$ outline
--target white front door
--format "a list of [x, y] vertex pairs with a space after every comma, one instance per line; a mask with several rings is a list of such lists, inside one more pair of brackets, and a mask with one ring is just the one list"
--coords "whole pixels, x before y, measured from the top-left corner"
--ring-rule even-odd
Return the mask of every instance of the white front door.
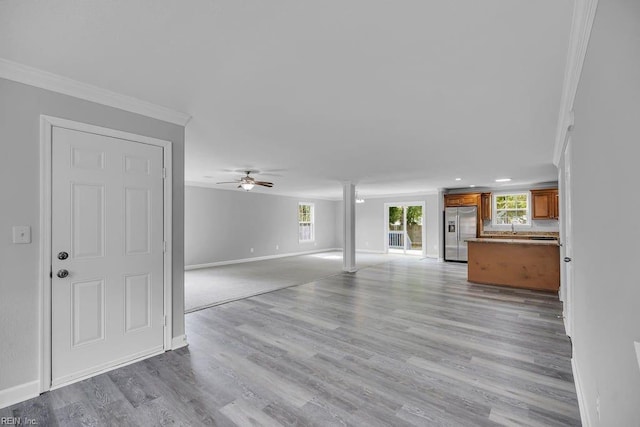
[[563, 268], [565, 282], [560, 285], [564, 287], [563, 314], [565, 321], [565, 328], [568, 336], [572, 336], [573, 332], [573, 299], [574, 295], [573, 268], [572, 260], [573, 254], [573, 245], [571, 197], [572, 184], [571, 169], [571, 139], [569, 138], [564, 151], [562, 173], [564, 191], [561, 208], [562, 210], [561, 214], [563, 223], [561, 230], [564, 234], [561, 238], [564, 250], [561, 251], [563, 260], [561, 260]]
[[132, 360], [162, 351], [164, 346], [163, 257], [163, 151], [161, 147], [59, 127], [52, 127], [51, 264], [52, 386], [56, 386]]

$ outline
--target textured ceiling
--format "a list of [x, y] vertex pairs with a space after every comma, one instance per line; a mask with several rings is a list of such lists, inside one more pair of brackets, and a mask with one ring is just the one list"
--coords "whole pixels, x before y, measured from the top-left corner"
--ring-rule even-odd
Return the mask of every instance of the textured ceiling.
[[385, 0], [323, 1], [153, 0], [65, 1], [0, 0], [0, 57], [188, 113], [193, 117], [186, 131], [186, 180], [207, 185], [241, 176], [233, 170], [249, 168], [272, 173], [256, 177], [277, 183], [274, 188], [256, 191], [311, 197], [340, 198], [342, 180], [355, 181], [360, 195], [407, 194], [466, 185], [493, 186], [496, 178], [511, 177], [513, 186], [555, 180], [558, 176], [552, 160], [573, 2], [568, 0], [484, 0], [391, 1]]

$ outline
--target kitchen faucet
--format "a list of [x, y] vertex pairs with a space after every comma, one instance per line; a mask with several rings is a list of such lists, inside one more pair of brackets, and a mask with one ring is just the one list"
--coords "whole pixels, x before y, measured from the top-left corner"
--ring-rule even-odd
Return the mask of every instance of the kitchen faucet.
[[515, 234], [516, 233], [515, 228], [515, 223], [513, 222], [511, 222], [511, 228], [512, 234]]

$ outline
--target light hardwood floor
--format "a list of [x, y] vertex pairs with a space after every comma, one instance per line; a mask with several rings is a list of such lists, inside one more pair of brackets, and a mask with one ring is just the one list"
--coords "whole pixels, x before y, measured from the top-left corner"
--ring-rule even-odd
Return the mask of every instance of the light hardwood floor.
[[562, 306], [553, 294], [549, 294], [466, 283], [466, 265], [410, 259], [403, 259], [340, 275], [199, 311], [186, 316], [189, 347], [171, 352], [59, 389], [18, 405], [0, 410], [0, 417], [13, 416], [36, 419], [40, 425], [255, 425], [466, 426], [511, 425], [552, 426], [581, 425], [570, 363], [570, 343], [558, 318]]

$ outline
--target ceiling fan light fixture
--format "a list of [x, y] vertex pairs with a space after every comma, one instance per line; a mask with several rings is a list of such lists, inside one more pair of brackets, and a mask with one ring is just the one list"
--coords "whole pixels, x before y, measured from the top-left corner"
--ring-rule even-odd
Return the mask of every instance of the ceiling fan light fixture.
[[245, 171], [246, 174], [247, 175], [235, 181], [218, 182], [215, 184], [236, 184], [238, 188], [242, 188], [245, 191], [249, 191], [253, 189], [256, 185], [263, 186], [269, 188], [273, 187], [274, 184], [272, 182], [262, 181], [258, 181], [254, 178], [250, 176], [251, 171]]

